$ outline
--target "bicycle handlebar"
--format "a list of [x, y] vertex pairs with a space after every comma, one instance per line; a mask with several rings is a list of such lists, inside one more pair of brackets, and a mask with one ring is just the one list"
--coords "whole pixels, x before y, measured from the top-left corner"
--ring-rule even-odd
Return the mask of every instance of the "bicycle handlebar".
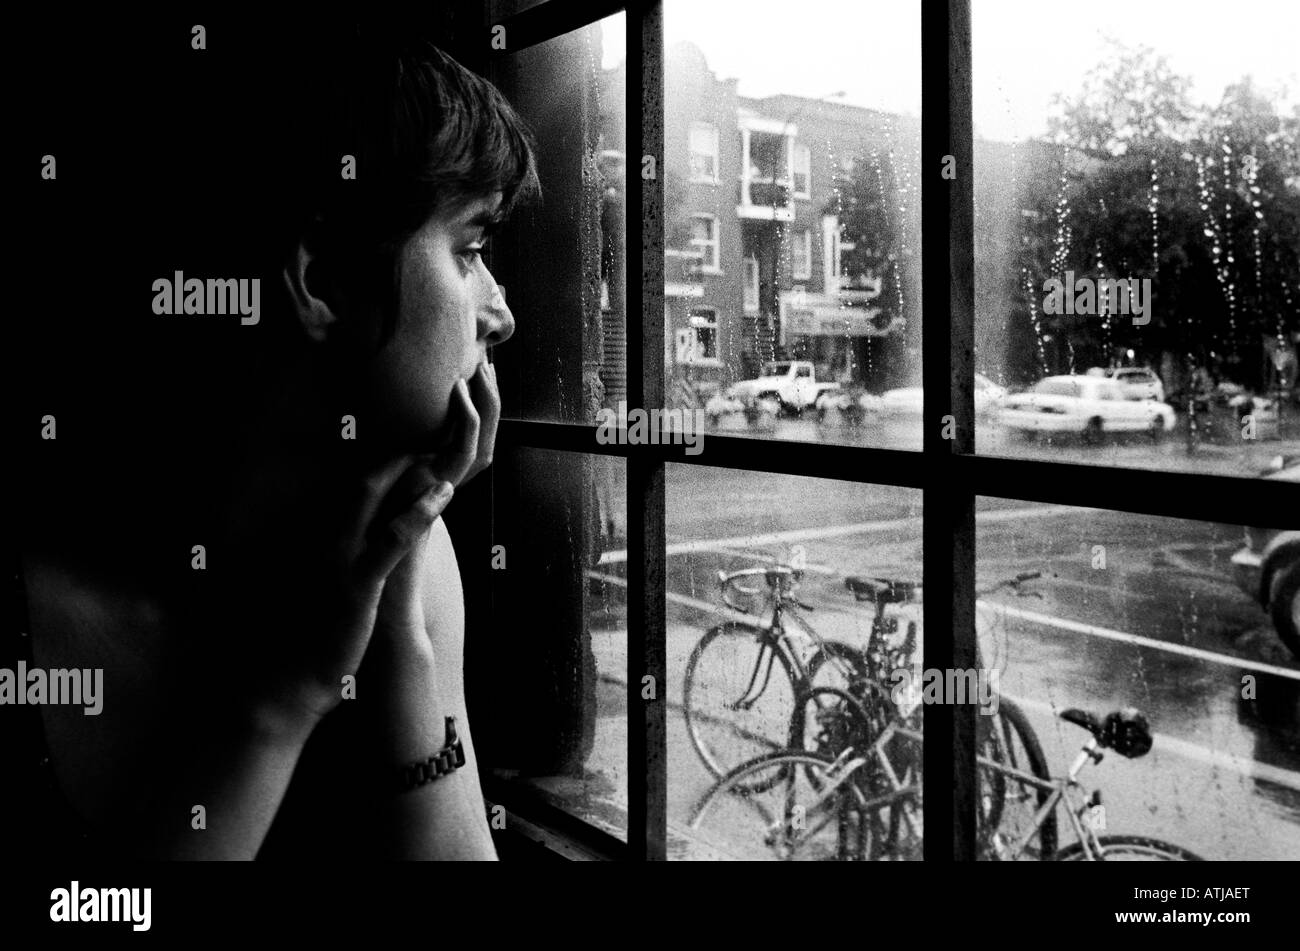
[[746, 578], [762, 576], [778, 601], [787, 601], [812, 612], [813, 607], [796, 599], [786, 587], [786, 582], [797, 582], [802, 578], [803, 572], [787, 565], [774, 564], [769, 566], [747, 568], [729, 572], [718, 570], [717, 576], [722, 595], [722, 600], [730, 607], [743, 613], [750, 613], [748, 608], [732, 602], [728, 596], [730, 589], [747, 596], [758, 595], [762, 588], [736, 585], [736, 581]]

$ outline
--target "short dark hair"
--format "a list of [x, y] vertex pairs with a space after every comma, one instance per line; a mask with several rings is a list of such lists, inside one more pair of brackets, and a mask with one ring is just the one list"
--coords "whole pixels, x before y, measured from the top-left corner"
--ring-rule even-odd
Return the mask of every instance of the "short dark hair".
[[[508, 215], [517, 202], [540, 195], [531, 133], [507, 101], [488, 81], [466, 69], [427, 38], [396, 35], [393, 30], [357, 27], [312, 46], [304, 69], [297, 62], [300, 91], [288, 97], [301, 105], [287, 131], [279, 170], [287, 186], [283, 210], [293, 217], [281, 221], [280, 238], [294, 243], [310, 216], [323, 215], [326, 232], [351, 252], [398, 247], [433, 215], [495, 192], [502, 192], [501, 217]], [[356, 179], [344, 180], [340, 170], [345, 154], [354, 158]]]

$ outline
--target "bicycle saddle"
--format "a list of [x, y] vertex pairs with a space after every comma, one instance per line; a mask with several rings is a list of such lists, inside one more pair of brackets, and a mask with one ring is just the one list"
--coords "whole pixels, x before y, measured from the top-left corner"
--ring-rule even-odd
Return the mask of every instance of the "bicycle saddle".
[[845, 579], [846, 588], [854, 592], [856, 601], [867, 601], [885, 604], [902, 603], [913, 600], [921, 586], [918, 582], [897, 581], [881, 578], [866, 578], [850, 576]]
[[1153, 743], [1148, 720], [1138, 709], [1130, 707], [1111, 712], [1102, 720], [1095, 714], [1075, 708], [1065, 710], [1059, 715], [1061, 719], [1089, 730], [1102, 747], [1111, 749], [1127, 758], [1137, 758], [1146, 754], [1151, 748]]

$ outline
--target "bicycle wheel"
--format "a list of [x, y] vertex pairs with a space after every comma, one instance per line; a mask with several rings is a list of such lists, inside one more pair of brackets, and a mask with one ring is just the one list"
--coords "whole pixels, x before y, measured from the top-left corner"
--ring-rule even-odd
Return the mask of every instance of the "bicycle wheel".
[[[1205, 861], [1201, 857], [1179, 846], [1148, 837], [1125, 835], [1098, 836], [1097, 841], [1101, 848], [1101, 861]], [[1075, 842], [1057, 852], [1052, 858], [1056, 861], [1087, 861], [1088, 857], [1081, 842]]]
[[[869, 804], [862, 855], [871, 860], [919, 859], [922, 853], [920, 800], [921, 760], [919, 738], [898, 733], [875, 750], [882, 733], [890, 724], [919, 733], [921, 727], [919, 713], [902, 720], [886, 689], [874, 681], [860, 677], [848, 690], [832, 687], [815, 687], [803, 699], [809, 731], [805, 735], [809, 751], [833, 760], [853, 756], [858, 761], [853, 780]], [[900, 787], [917, 787], [911, 797], [892, 803], [886, 801]], [[822, 778], [812, 769], [805, 778], [816, 789], [822, 789]]]
[[[1033, 786], [991, 766], [980, 764], [977, 824], [977, 847], [983, 859], [997, 859], [999, 846], [1017, 843], [1032, 830], [1035, 815], [1051, 796], [1051, 790]], [[979, 754], [1004, 766], [1050, 782], [1051, 778], [1040, 742], [1021, 709], [1006, 697], [998, 697], [998, 711], [988, 719], [987, 732], [979, 747]], [[1054, 811], [1046, 816], [1029, 841], [1023, 856], [1031, 860], [1043, 860], [1056, 853], [1058, 841], [1057, 817]]]
[[786, 749], [789, 725], [797, 707], [790, 660], [767, 629], [730, 621], [707, 631], [694, 648], [687, 663], [683, 693], [684, 714], [690, 739], [709, 772], [720, 779], [734, 766], [760, 755]]
[[867, 798], [856, 781], [855, 763], [838, 763], [829, 756], [808, 752], [785, 751], [761, 756], [736, 768], [710, 789], [694, 807], [688, 825], [698, 844], [717, 857], [734, 860], [841, 861], [859, 860], [872, 854], [873, 844], [887, 827], [888, 813], [867, 809]]
[[[841, 642], [824, 641], [807, 662], [807, 681], [800, 685], [799, 699], [790, 721], [788, 748], [792, 750], [808, 749], [832, 752], [817, 740], [819, 712], [830, 706], [839, 706], [834, 691], [842, 690], [861, 698], [868, 674], [866, 662], [859, 650]], [[884, 710], [878, 718], [881, 729], [888, 720], [888, 712]]]

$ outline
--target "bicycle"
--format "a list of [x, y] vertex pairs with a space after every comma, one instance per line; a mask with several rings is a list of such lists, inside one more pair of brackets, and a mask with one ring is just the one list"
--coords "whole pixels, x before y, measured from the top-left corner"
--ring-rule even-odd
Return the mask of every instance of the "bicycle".
[[[830, 689], [840, 699], [833, 718], [855, 720], [853, 740], [837, 753], [809, 750], [769, 753], [734, 769], [698, 801], [688, 823], [694, 834], [708, 838], [701, 828], [710, 819], [712, 829], [734, 829], [757, 816], [762, 834], [751, 838], [728, 836], [725, 851], [736, 857], [847, 861], [920, 859], [923, 830], [921, 812], [922, 784], [912, 768], [898, 769], [886, 750], [899, 738], [921, 751], [922, 735], [897, 718], [873, 740], [866, 740], [871, 727], [866, 711], [846, 692]], [[1144, 836], [1099, 834], [1093, 817], [1101, 802], [1099, 790], [1080, 801], [1078, 775], [1089, 762], [1101, 762], [1106, 748], [1128, 758], [1138, 758], [1151, 749], [1152, 739], [1146, 718], [1133, 708], [1114, 712], [1103, 718], [1075, 708], [1061, 712], [1060, 719], [1088, 729], [1091, 735], [1065, 777], [1047, 780], [984, 755], [977, 755], [977, 766], [1024, 790], [1035, 789], [1047, 796], [1035, 812], [1027, 832], [1010, 838], [1001, 831], [1001, 814], [994, 818], [984, 792], [977, 800], [977, 856], [983, 860], [1014, 860], [1026, 857], [1057, 861], [1101, 861], [1134, 860], [1203, 861], [1201, 857], [1177, 845]], [[1045, 848], [1043, 831], [1063, 802], [1078, 840], [1063, 848]], [[735, 856], [734, 849], [759, 845], [758, 854]], [[769, 808], [758, 797], [773, 793], [777, 803]], [[763, 773], [776, 773], [780, 778], [774, 782], [761, 779]]]
[[[803, 571], [785, 564], [717, 573], [722, 602], [735, 611], [750, 614], [750, 602], [736, 600], [764, 598], [763, 588], [744, 585], [751, 579], [764, 579], [768, 589], [765, 597], [773, 612], [767, 622], [727, 621], [708, 630], [696, 644], [687, 662], [683, 691], [683, 704], [688, 734], [705, 767], [717, 778], [733, 765], [762, 752], [782, 749], [803, 742], [792, 737], [793, 720], [812, 682], [814, 661], [819, 668], [829, 657], [837, 658], [841, 685], [846, 685], [857, 660], [849, 646], [823, 640], [813, 627], [797, 613], [796, 607], [811, 612], [814, 607], [800, 601], [795, 593]], [[795, 640], [796, 632], [813, 641], [814, 653], [806, 659]], [[772, 677], [774, 664], [782, 668], [778, 677]], [[787, 622], [790, 617], [797, 623], [793, 631]]]
[[[766, 752], [803, 748], [810, 715], [816, 718], [820, 686], [852, 687], [861, 700], [871, 707], [870, 720], [882, 730], [892, 716], [892, 705], [867, 684], [885, 685], [892, 671], [910, 667], [916, 644], [916, 622], [909, 621], [902, 645], [889, 642], [900, 626], [897, 617], [886, 617], [887, 608], [920, 600], [920, 582], [850, 576], [844, 582], [857, 601], [873, 603], [874, 611], [866, 649], [823, 638], [795, 609], [815, 610], [795, 595], [803, 570], [778, 563], [768, 566], [717, 573], [723, 602], [734, 610], [750, 614], [749, 605], [733, 600], [733, 593], [753, 598], [762, 595], [762, 588], [745, 588], [738, 582], [763, 577], [772, 614], [766, 623], [731, 621], [713, 627], [702, 636], [688, 659], [683, 690], [684, 713], [691, 742], [710, 773], [719, 779], [734, 765]], [[1037, 750], [1039, 744], [1017, 710], [1001, 721], [1004, 730], [1020, 734], [1022, 747]], [[986, 596], [1006, 586], [1015, 589], [1042, 574], [1028, 571], [977, 592]], [[805, 663], [786, 618], [814, 643], [813, 652]], [[773, 664], [779, 664], [784, 676], [772, 679]]]

